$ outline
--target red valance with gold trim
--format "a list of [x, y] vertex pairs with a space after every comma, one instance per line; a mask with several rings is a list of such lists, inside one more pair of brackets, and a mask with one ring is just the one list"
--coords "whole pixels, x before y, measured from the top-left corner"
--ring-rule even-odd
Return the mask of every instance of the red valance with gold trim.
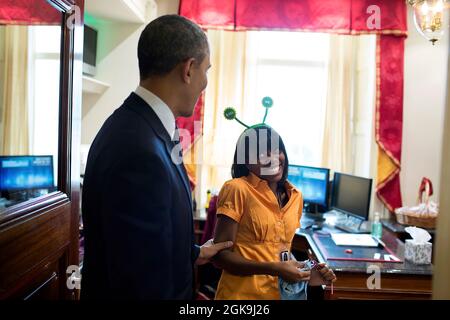
[[[235, 30], [268, 29], [288, 30], [319, 31], [347, 34], [358, 33], [380, 33], [387, 34], [391, 33], [407, 35], [407, 15], [405, 1], [399, 0], [294, 0], [180, 0], [180, 14], [194, 21], [204, 28], [214, 28]], [[381, 18], [378, 25], [373, 25], [371, 18], [378, 14]]]

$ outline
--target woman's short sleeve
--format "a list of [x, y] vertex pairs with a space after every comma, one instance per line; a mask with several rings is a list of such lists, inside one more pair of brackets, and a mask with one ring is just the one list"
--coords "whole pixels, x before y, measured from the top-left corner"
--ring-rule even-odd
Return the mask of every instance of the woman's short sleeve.
[[218, 197], [217, 208], [217, 215], [221, 214], [229, 217], [239, 223], [244, 212], [245, 194], [245, 186], [243, 182], [239, 181], [239, 179], [234, 179], [226, 182], [223, 186], [220, 192]]

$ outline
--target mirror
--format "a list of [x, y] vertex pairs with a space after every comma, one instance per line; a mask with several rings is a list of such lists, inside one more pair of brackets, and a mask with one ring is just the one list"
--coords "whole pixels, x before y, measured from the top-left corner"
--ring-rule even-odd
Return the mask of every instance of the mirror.
[[[35, 13], [30, 13], [30, 23], [11, 21], [11, 24], [0, 25], [0, 214], [10, 207], [28, 200], [39, 197], [57, 190], [59, 122], [60, 98], [60, 76], [62, 27], [61, 23], [57, 24], [43, 21], [37, 22]], [[53, 16], [58, 14], [57, 10], [44, 1], [40, 10], [49, 11]], [[62, 14], [58, 15], [55, 21], [62, 21]]]

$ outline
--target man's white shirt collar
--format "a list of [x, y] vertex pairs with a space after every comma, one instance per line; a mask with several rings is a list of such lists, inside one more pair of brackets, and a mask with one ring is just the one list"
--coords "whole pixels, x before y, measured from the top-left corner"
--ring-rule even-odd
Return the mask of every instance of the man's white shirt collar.
[[135, 90], [135, 94], [142, 98], [153, 110], [159, 118], [170, 137], [173, 141], [175, 134], [175, 130], [176, 126], [175, 122], [175, 118], [172, 112], [168, 106], [160, 98], [150, 91], [140, 86]]

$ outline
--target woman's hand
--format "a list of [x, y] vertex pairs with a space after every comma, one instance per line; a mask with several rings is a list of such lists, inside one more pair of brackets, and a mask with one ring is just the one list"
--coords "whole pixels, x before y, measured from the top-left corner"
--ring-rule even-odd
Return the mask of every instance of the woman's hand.
[[293, 260], [288, 261], [283, 261], [276, 264], [276, 274], [280, 277], [286, 282], [293, 283], [303, 281], [310, 281], [311, 271], [300, 271], [299, 268], [304, 268], [304, 263]]
[[320, 263], [317, 270], [313, 270], [311, 273], [311, 278], [309, 284], [310, 286], [329, 285], [333, 282], [335, 282], [337, 279], [333, 271], [324, 263]]

